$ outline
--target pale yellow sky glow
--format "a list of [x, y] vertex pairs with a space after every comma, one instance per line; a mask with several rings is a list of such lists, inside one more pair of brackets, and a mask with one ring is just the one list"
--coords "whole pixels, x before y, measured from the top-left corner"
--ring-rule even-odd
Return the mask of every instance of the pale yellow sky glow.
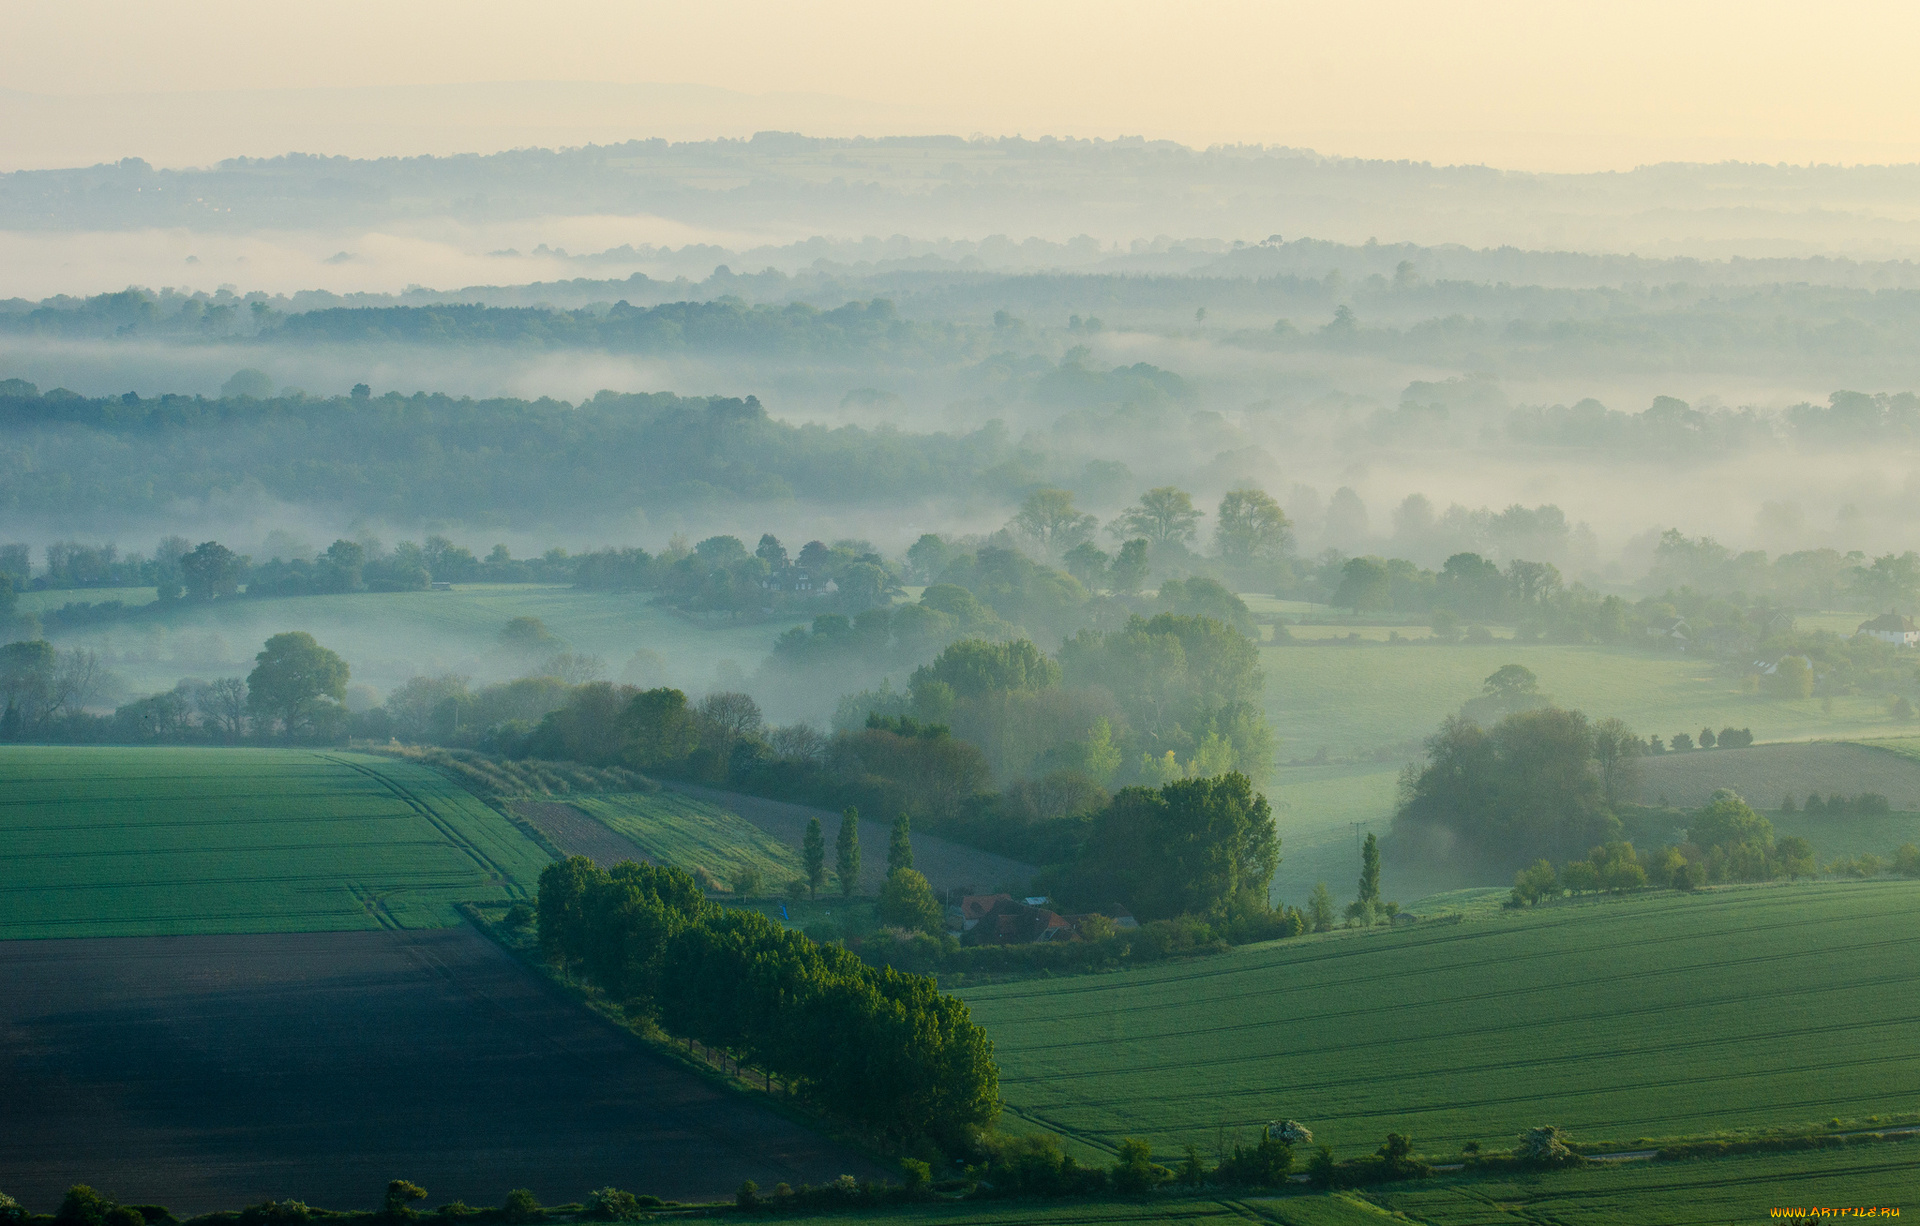
[[[13, 0], [0, 53], [0, 80], [19, 93], [82, 96], [504, 82], [668, 83], [714, 87], [741, 95], [605, 110], [582, 102], [522, 123], [489, 112], [447, 116], [426, 144], [479, 149], [643, 136], [743, 135], [758, 127], [789, 127], [823, 135], [920, 133], [1141, 134], [1201, 145], [1232, 140], [1315, 147], [1323, 152], [1552, 169], [1605, 169], [1667, 159], [1872, 162], [1920, 160], [1920, 117], [1911, 59], [1920, 41], [1920, 6], [1892, 3], [1517, 3], [1503, 0], [1403, 3], [1025, 3], [909, 4], [830, 0], [818, 3], [447, 0], [246, 0]], [[397, 116], [390, 132], [345, 101], [331, 126], [322, 95], [236, 103], [229, 152], [276, 153], [275, 139], [319, 152], [401, 152], [386, 145], [411, 129]], [[138, 113], [112, 114], [77, 103], [71, 133], [46, 114], [0, 138], [0, 162], [10, 167], [86, 160], [104, 131], [125, 125], [123, 140], [206, 159], [192, 133], [143, 130]]]

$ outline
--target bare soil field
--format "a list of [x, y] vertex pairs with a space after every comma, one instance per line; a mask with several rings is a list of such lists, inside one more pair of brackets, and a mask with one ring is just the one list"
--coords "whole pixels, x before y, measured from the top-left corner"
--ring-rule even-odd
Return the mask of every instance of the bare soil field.
[[1886, 796], [1895, 810], [1920, 810], [1920, 761], [1870, 744], [1835, 742], [1774, 743], [1730, 750], [1697, 750], [1640, 759], [1640, 782], [1635, 798], [1650, 804], [1664, 796], [1672, 805], [1690, 809], [1705, 804], [1717, 787], [1733, 788], [1757, 808], [1773, 810], [1788, 793], [1802, 803], [1810, 791], [1853, 795], [1869, 791]]
[[645, 852], [631, 841], [570, 804], [553, 801], [521, 800], [512, 803], [513, 810], [535, 826], [568, 855], [586, 855], [604, 870], [626, 860], [645, 862], [649, 859]]
[[[937, 891], [968, 887], [990, 889], [1011, 884], [1023, 889], [1037, 871], [1035, 866], [915, 831], [912, 836], [914, 865]], [[673, 781], [668, 788], [728, 809], [796, 849], [802, 846], [809, 817], [820, 818], [831, 858], [831, 850], [841, 816], [835, 812]], [[860, 876], [862, 893], [876, 894], [885, 882], [886, 853], [891, 831], [890, 823], [864, 819], [858, 824], [862, 855]]]
[[427, 1188], [430, 1203], [497, 1205], [511, 1188], [528, 1187], [546, 1204], [577, 1199], [605, 1184], [674, 1199], [724, 1197], [749, 1177], [766, 1186], [883, 1174], [859, 1155], [664, 1058], [561, 996], [468, 926], [444, 930], [0, 941], [0, 1185], [35, 1212], [52, 1212], [67, 1186], [83, 1181], [124, 1202], [165, 1204], [184, 1214], [286, 1197], [338, 1208], [376, 1208], [387, 1180], [407, 1177]]

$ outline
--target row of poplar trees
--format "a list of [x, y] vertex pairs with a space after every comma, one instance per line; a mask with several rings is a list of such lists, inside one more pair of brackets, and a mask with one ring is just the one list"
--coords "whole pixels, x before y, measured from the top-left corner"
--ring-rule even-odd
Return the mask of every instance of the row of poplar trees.
[[569, 974], [579, 974], [637, 1019], [647, 1018], [668, 1032], [727, 1052], [744, 1065], [766, 1071], [825, 1107], [891, 1140], [953, 1140], [993, 1119], [999, 1108], [998, 1075], [990, 1040], [961, 1001], [941, 993], [932, 978], [869, 966], [840, 946], [820, 944], [758, 913], [709, 903], [693, 878], [680, 870], [628, 861], [605, 872], [584, 856], [547, 866], [539, 883], [538, 932], [543, 954]]

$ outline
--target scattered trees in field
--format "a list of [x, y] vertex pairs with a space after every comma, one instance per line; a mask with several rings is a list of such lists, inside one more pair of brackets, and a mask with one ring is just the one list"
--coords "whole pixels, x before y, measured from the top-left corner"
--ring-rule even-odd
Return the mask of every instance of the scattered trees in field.
[[823, 946], [756, 913], [707, 904], [695, 880], [678, 870], [628, 862], [604, 872], [583, 856], [548, 866], [541, 878], [538, 903], [540, 948], [553, 963], [581, 975], [632, 1016], [723, 1050], [788, 1082], [829, 1108], [891, 1139], [933, 1138], [952, 1141], [992, 1119], [998, 1108], [998, 1080], [990, 1042], [958, 1000], [939, 993], [931, 980], [886, 968], [874, 969], [838, 946]]

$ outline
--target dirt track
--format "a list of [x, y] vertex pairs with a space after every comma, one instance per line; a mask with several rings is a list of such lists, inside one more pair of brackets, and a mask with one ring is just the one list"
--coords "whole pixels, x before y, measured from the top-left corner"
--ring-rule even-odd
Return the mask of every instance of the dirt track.
[[649, 862], [647, 854], [629, 839], [572, 806], [561, 802], [522, 800], [513, 803], [515, 811], [542, 831], [556, 845], [569, 855], [586, 855], [605, 870], [625, 860]]
[[469, 927], [444, 931], [0, 941], [0, 1185], [34, 1212], [52, 1212], [67, 1185], [84, 1181], [125, 1202], [165, 1204], [182, 1214], [288, 1197], [327, 1207], [372, 1208], [390, 1178], [409, 1178], [429, 1190], [429, 1203], [499, 1204], [508, 1189], [527, 1186], [547, 1204], [577, 1199], [606, 1184], [674, 1199], [728, 1196], [746, 1177], [768, 1186], [883, 1173], [843, 1148], [664, 1060], [559, 995]]

